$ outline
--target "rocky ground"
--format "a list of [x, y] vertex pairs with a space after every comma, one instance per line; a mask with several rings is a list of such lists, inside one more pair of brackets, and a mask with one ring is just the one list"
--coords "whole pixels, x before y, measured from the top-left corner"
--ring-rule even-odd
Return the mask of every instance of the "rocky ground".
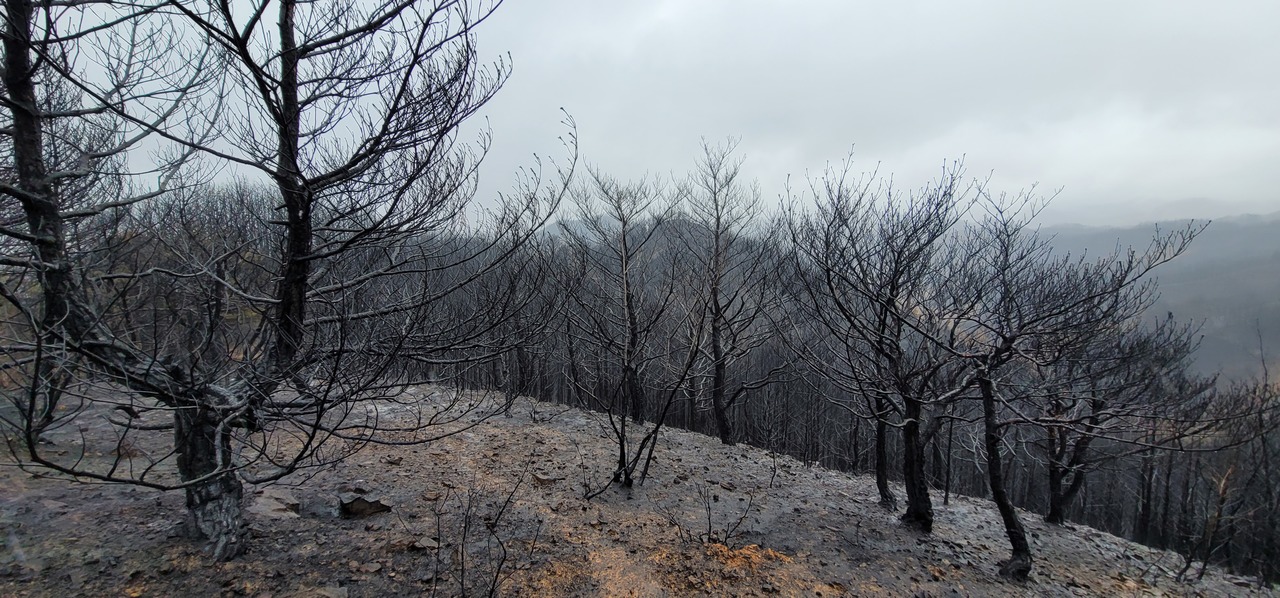
[[[521, 400], [511, 412], [440, 441], [413, 447], [372, 446], [344, 463], [268, 487], [251, 487], [247, 499], [250, 552], [230, 563], [210, 564], [198, 545], [180, 535], [183, 497], [135, 488], [78, 484], [38, 477], [0, 461], [0, 596], [297, 596], [336, 597], [417, 595], [610, 596], [1238, 596], [1274, 594], [1211, 568], [1202, 581], [1181, 583], [1173, 575], [1182, 566], [1178, 555], [1151, 550], [1089, 528], [1049, 527], [1033, 514], [1024, 514], [1038, 561], [1029, 583], [1003, 582], [995, 572], [1007, 550], [1001, 525], [989, 501], [959, 497], [936, 509], [935, 534], [922, 536], [900, 527], [895, 515], [877, 507], [873, 480], [812, 467], [750, 447], [724, 447], [712, 438], [676, 430], [664, 431], [648, 483], [631, 489], [611, 489], [587, 502], [583, 487], [607, 481], [612, 456], [610, 437], [599, 415]], [[341, 517], [342, 501], [366, 508], [359, 516]], [[441, 393], [419, 388], [423, 401]]]

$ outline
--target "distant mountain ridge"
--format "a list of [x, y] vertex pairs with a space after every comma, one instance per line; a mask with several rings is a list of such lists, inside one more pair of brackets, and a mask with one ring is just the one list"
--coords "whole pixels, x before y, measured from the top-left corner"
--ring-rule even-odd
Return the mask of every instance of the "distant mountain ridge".
[[[1152, 310], [1156, 317], [1171, 312], [1177, 319], [1199, 323], [1204, 337], [1196, 358], [1196, 369], [1202, 373], [1221, 371], [1225, 379], [1239, 379], [1261, 374], [1264, 357], [1271, 371], [1280, 371], [1280, 295], [1280, 211], [1271, 214], [1233, 216], [1212, 220], [1184, 254], [1156, 271], [1161, 297]], [[1190, 220], [1176, 220], [1139, 226], [1109, 227], [1074, 225], [1044, 226], [1040, 232], [1051, 237], [1056, 250], [1079, 254], [1098, 255], [1131, 246], [1140, 250], [1149, 244], [1157, 230], [1165, 232], [1186, 226]]]

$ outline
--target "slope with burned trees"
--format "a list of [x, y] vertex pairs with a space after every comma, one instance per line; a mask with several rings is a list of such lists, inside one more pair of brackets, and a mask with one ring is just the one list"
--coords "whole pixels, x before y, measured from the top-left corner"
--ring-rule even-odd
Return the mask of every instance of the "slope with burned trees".
[[[344, 464], [371, 445], [431, 447], [505, 413], [518, 396], [594, 409], [608, 421], [609, 454], [581, 453], [577, 509], [620, 489], [680, 492], [664, 469], [685, 456], [663, 442], [665, 425], [714, 434], [726, 449], [739, 442], [828, 467], [876, 474], [876, 503], [927, 543], [956, 494], [994, 498], [1012, 554], [999, 569], [1013, 579], [1033, 578], [1038, 566], [1025, 508], [1056, 526], [1079, 522], [1178, 552], [1184, 579], [1218, 562], [1270, 582], [1280, 577], [1273, 555], [1280, 544], [1276, 385], [1268, 377], [1268, 322], [1254, 328], [1255, 373], [1229, 380], [1193, 366], [1202, 333], [1227, 329], [1159, 303], [1159, 276], [1182, 263], [1215, 228], [1187, 222], [1086, 252], [1038, 228], [1036, 217], [1048, 200], [1031, 190], [1006, 196], [952, 164], [933, 182], [908, 190], [845, 163], [790, 192], [775, 219], [749, 178], [735, 141], [705, 143], [690, 175], [626, 181], [599, 166], [579, 171], [574, 123], [568, 116], [562, 163], [538, 161], [499, 199], [474, 197], [487, 134], [468, 144], [459, 131], [503, 87], [510, 65], [482, 58], [473, 34], [498, 7], [496, 2], [39, 3], [5, 2], [0, 181], [0, 425], [9, 462], [39, 476], [182, 491], [189, 534], [202, 540], [212, 561], [232, 559], [245, 550], [244, 488]], [[836, 509], [828, 524], [857, 532], [862, 512]], [[451, 400], [424, 401], [415, 391], [428, 382], [451, 390]], [[490, 393], [506, 404], [473, 400], [473, 392]]]

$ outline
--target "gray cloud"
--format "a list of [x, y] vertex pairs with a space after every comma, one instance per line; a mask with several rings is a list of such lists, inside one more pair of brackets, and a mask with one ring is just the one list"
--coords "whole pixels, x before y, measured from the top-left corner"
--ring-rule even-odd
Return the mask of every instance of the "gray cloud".
[[973, 175], [993, 174], [996, 187], [1013, 191], [1039, 181], [1045, 189], [1065, 188], [1048, 217], [1089, 222], [1216, 214], [1210, 209], [1280, 211], [1280, 41], [1271, 30], [1280, 22], [1280, 4], [1268, 1], [1215, 3], [1155, 1], [1099, 2], [781, 2], [758, 0], [641, 1], [509, 0], [480, 32], [482, 53], [511, 52], [516, 72], [486, 113], [496, 136], [483, 187], [489, 192], [506, 188], [516, 167], [535, 154], [556, 155], [561, 106], [576, 118], [585, 157], [619, 176], [686, 171], [694, 161], [700, 137], [741, 136], [748, 169], [770, 196], [781, 192], [787, 175], [802, 178], [855, 149], [856, 170], [879, 169], [912, 187], [935, 175], [943, 161], [963, 156]]

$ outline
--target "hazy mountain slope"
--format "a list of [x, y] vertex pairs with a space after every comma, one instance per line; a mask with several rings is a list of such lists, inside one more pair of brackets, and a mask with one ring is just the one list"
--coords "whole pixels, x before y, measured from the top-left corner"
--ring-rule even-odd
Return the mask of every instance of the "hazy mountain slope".
[[[1265, 349], [1268, 364], [1274, 372], [1280, 369], [1280, 213], [1267, 215], [1234, 217], [1211, 222], [1186, 253], [1157, 271], [1162, 296], [1152, 315], [1161, 317], [1170, 312], [1177, 318], [1201, 323], [1204, 339], [1197, 357], [1197, 368], [1204, 373], [1220, 371], [1229, 379], [1255, 375], [1261, 371], [1259, 340]], [[1045, 227], [1042, 232], [1052, 236], [1055, 248], [1077, 255], [1082, 251], [1094, 255], [1130, 246], [1140, 249], [1146, 248], [1156, 230], [1166, 231], [1187, 225], [1182, 221], [1149, 226], [1114, 228], [1071, 226]]]

